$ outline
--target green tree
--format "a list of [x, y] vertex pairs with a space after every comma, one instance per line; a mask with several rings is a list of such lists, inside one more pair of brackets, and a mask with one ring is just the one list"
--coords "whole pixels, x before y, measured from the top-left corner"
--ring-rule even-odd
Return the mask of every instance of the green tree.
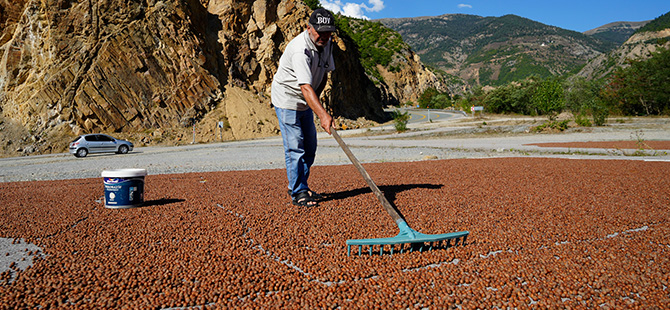
[[512, 84], [508, 84], [500, 87], [488, 92], [485, 98], [485, 102], [482, 104], [485, 106], [486, 110], [492, 113], [519, 113], [523, 114], [525, 111], [524, 107], [525, 103], [522, 99], [518, 101], [519, 97], [523, 97], [523, 89], [516, 85]]
[[621, 113], [625, 115], [670, 115], [670, 49], [661, 48], [650, 56], [647, 60], [637, 59], [629, 61], [630, 66], [626, 68], [617, 68], [605, 89], [604, 93], [604, 97], [607, 103], [614, 107]]
[[486, 97], [486, 93], [481, 86], [475, 88], [469, 93], [465, 95], [462, 99], [458, 101], [459, 108], [465, 111], [470, 111], [470, 106], [480, 106], [484, 105], [485, 97]]
[[610, 112], [610, 109], [607, 104], [602, 98], [601, 96], [598, 96], [594, 102], [591, 108], [591, 113], [595, 126], [601, 126], [605, 124]]
[[563, 110], [565, 106], [565, 101], [562, 83], [556, 78], [549, 78], [539, 83], [534, 91], [531, 102], [532, 113], [538, 115], [547, 115], [551, 121], [556, 118], [557, 114]]
[[320, 0], [304, 0], [304, 2], [310, 9], [314, 10], [322, 7], [320, 3]]
[[451, 104], [451, 99], [448, 94], [444, 93], [439, 93], [431, 99], [430, 103], [428, 108], [441, 109], [448, 108]]
[[661, 31], [665, 29], [670, 28], [670, 12], [667, 12], [648, 23], [636, 31], [636, 33]]
[[403, 132], [407, 130], [407, 124], [410, 118], [410, 114], [406, 111], [403, 112], [399, 110], [394, 110], [392, 113], [392, 117], [394, 121], [394, 126], [398, 132]]
[[576, 119], [580, 119], [590, 114], [593, 119], [593, 123], [598, 126], [604, 125], [606, 120], [609, 115], [609, 108], [601, 95], [601, 90], [603, 86], [602, 82], [596, 80], [590, 81], [582, 77], [574, 77], [564, 84], [565, 93], [565, 107], [575, 115]]
[[485, 100], [486, 104], [485, 105], [487, 111], [498, 114], [501, 113], [508, 113], [513, 112], [513, 106], [515, 102], [511, 99], [514, 86], [510, 85], [506, 85], [497, 88], [487, 93]]
[[427, 89], [426, 89], [419, 98], [418, 103], [420, 108], [430, 108], [430, 105], [433, 98], [434, 97], [440, 94], [440, 93], [436, 88], [432, 87]]
[[537, 83], [536, 78], [532, 78], [526, 79], [519, 83], [510, 83], [499, 87], [487, 93], [483, 102], [481, 105], [485, 106], [486, 110], [492, 113], [506, 113], [529, 114], [531, 110], [530, 108], [532, 95]]
[[565, 83], [564, 87], [565, 93], [565, 102], [566, 108], [576, 115], [584, 113], [595, 100], [598, 94], [598, 89], [595, 88], [594, 82], [590, 81], [583, 77], [573, 77]]

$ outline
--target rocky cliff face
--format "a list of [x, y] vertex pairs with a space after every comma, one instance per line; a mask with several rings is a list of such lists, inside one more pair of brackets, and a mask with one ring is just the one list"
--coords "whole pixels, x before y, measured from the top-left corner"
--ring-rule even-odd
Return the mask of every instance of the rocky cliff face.
[[0, 83], [3, 117], [14, 119], [37, 132], [47, 132], [51, 129], [70, 130], [75, 134], [91, 131], [115, 132], [134, 129], [158, 127], [162, 124], [179, 122], [197, 116], [211, 108], [221, 96], [218, 68], [211, 57], [216, 46], [209, 41], [200, 39], [205, 26], [189, 22], [192, 17], [211, 18], [202, 6], [172, 2], [108, 1], [27, 1], [8, 41], [3, 44], [0, 66]]
[[[37, 152], [63, 151], [69, 137], [90, 132], [112, 132], [121, 137], [131, 137], [141, 144], [170, 139], [190, 141], [190, 128], [194, 123], [198, 133], [197, 141], [241, 139], [278, 134], [278, 127], [270, 103], [270, 85], [280, 55], [288, 41], [303, 30], [310, 10], [299, 0], [162, 0], [14, 0], [0, 2], [0, 105], [3, 120], [0, 124], [28, 134], [22, 138], [2, 137], [5, 149], [25, 150], [20, 144], [34, 144], [30, 150]], [[338, 69], [331, 77], [332, 84], [325, 93], [325, 103], [335, 115], [379, 121], [383, 119], [383, 98], [379, 89], [368, 79], [345, 41], [336, 38], [339, 48], [336, 52]], [[215, 126], [220, 122], [226, 123], [222, 132]]]
[[[384, 67], [378, 64], [377, 69], [384, 80], [378, 86], [382, 93], [383, 101], [393, 105], [404, 104], [410, 102], [417, 103], [420, 96], [429, 88], [434, 88], [441, 92], [447, 93], [451, 92], [446, 83], [435, 75], [432, 71], [426, 69], [417, 54], [410, 50], [403, 50], [394, 60], [389, 67]], [[389, 68], [397, 68], [394, 70], [389, 70]]]

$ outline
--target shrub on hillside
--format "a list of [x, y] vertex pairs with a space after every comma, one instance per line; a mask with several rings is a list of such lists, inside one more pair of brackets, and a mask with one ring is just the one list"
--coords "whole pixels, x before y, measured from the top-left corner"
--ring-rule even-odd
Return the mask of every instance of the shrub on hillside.
[[622, 114], [627, 115], [670, 115], [670, 49], [661, 48], [657, 51], [649, 58], [645, 60], [639, 58], [628, 62], [629, 66], [625, 68], [620, 67], [616, 69], [604, 91], [604, 99], [608, 104]]

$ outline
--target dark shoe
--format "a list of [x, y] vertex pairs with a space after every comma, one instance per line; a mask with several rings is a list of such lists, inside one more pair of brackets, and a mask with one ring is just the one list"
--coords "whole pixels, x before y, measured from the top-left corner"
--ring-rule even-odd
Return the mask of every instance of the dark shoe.
[[297, 206], [306, 207], [314, 207], [318, 206], [318, 202], [314, 199], [312, 195], [310, 195], [309, 191], [304, 191], [299, 193], [293, 199], [293, 204]]
[[[308, 193], [314, 200], [319, 201], [323, 200], [324, 198], [324, 196], [313, 191], [309, 190], [308, 189]], [[287, 193], [290, 197], [292, 194], [292, 190], [289, 189], [287, 192]]]

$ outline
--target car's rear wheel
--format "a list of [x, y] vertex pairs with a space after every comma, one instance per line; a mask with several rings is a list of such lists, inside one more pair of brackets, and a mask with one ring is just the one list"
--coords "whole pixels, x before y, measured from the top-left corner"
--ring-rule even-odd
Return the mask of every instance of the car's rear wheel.
[[79, 148], [81, 149], [78, 149], [75, 155], [77, 157], [86, 157], [88, 153], [88, 150], [84, 148]]
[[116, 153], [123, 154], [127, 154], [129, 150], [128, 146], [124, 145], [122, 145], [118, 148], [118, 152]]

